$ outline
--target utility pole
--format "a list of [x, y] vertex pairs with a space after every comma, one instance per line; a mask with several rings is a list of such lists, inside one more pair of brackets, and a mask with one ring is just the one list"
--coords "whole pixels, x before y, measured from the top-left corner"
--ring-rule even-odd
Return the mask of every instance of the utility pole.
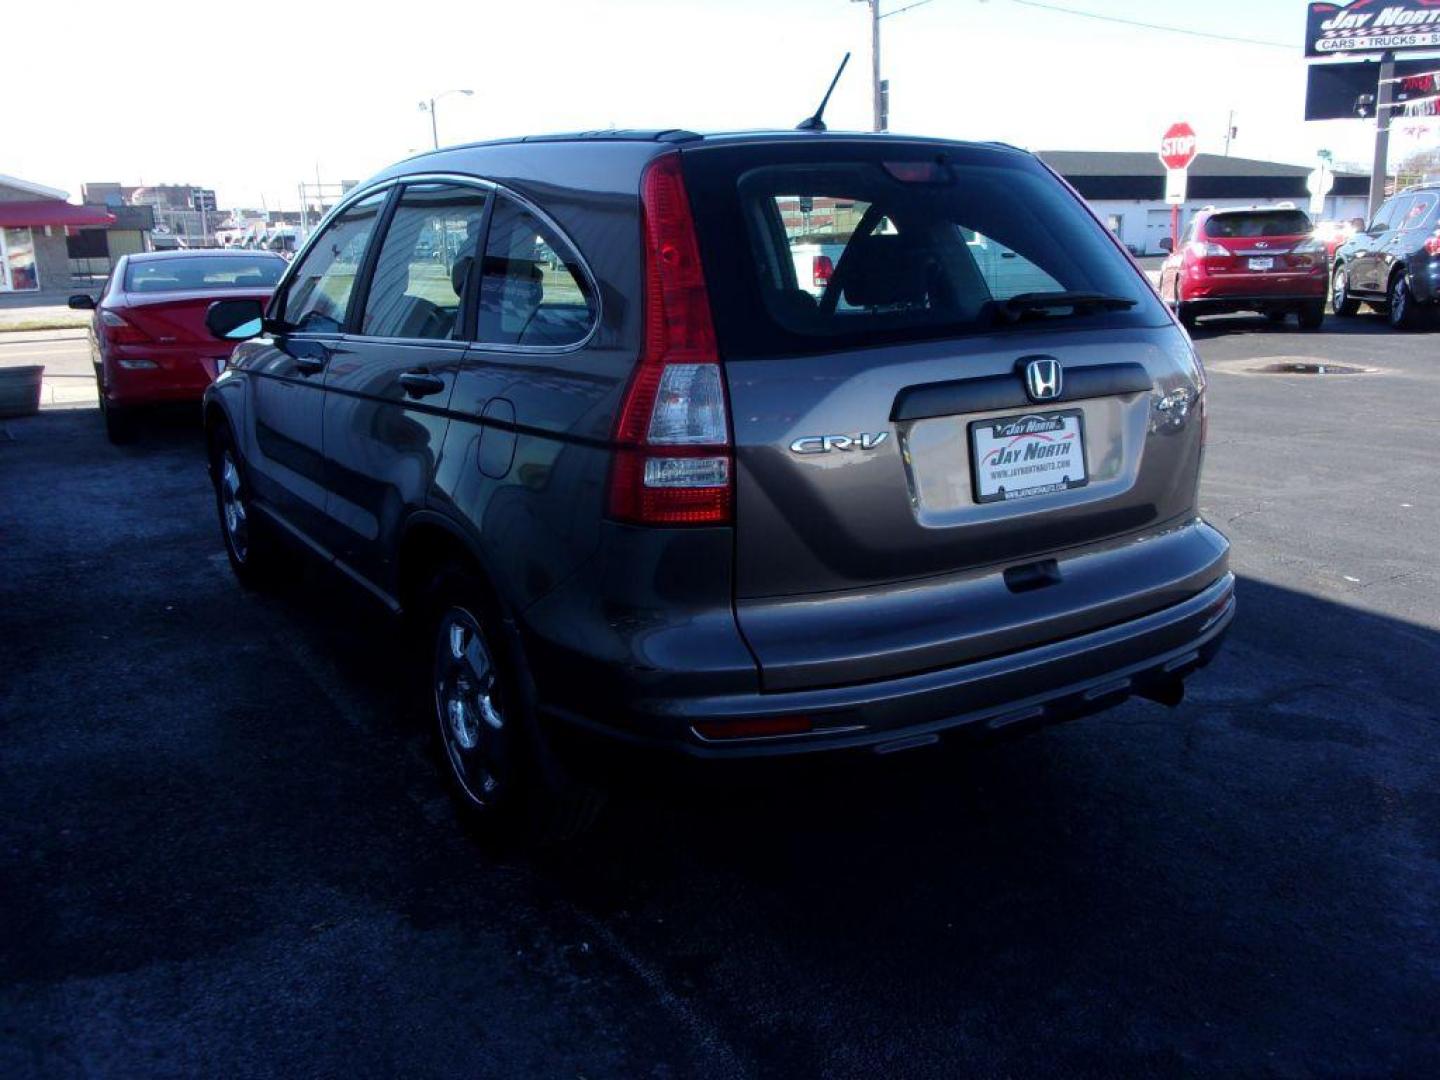
[[872, 67], [872, 130], [876, 132], [888, 131], [888, 81], [881, 79], [881, 43], [880, 20], [897, 15], [928, 3], [933, 0], [916, 0], [895, 10], [881, 13], [878, 0], [852, 0], [852, 2], [866, 2], [870, 8]]
[[881, 45], [879, 0], [868, 0], [871, 14], [872, 62], [872, 100], [873, 118], [872, 131], [879, 132], [884, 130], [882, 114], [883, 110], [881, 92]]
[[1391, 119], [1391, 108], [1394, 96], [1394, 53], [1387, 50], [1382, 54], [1376, 103], [1376, 120], [1377, 126], [1369, 198], [1368, 218], [1373, 220], [1385, 198], [1385, 186], [1388, 170], [1389, 142]]
[[1235, 118], [1235, 110], [1231, 109], [1228, 116], [1225, 135], [1224, 152], [1225, 157], [1229, 156], [1232, 138], [1235, 136], [1236, 131], [1234, 122]]

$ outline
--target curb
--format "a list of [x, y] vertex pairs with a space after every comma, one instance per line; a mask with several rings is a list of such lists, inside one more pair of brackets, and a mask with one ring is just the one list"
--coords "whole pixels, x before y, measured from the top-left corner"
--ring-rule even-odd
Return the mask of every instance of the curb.
[[[7, 331], [0, 325], [0, 345], [11, 344], [30, 344], [62, 341], [85, 340], [87, 336], [86, 331], [82, 329], [71, 331], [35, 331], [31, 330], [17, 331]], [[39, 337], [23, 336], [38, 333], [48, 333], [54, 336]]]

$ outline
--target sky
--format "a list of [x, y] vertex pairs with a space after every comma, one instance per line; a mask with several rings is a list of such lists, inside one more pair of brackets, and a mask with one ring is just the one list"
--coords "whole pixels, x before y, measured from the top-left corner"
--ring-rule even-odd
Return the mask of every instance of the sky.
[[[79, 194], [81, 182], [180, 183], [216, 188], [223, 206], [295, 207], [299, 182], [359, 180], [431, 144], [430, 118], [417, 103], [452, 88], [474, 91], [440, 100], [437, 115], [441, 144], [522, 134], [609, 127], [683, 127], [703, 131], [792, 126], [812, 112], [845, 50], [855, 54], [826, 115], [832, 129], [869, 129], [869, 6], [852, 0], [411, 0], [400, 4], [251, 0], [132, 0], [120, 15], [112, 3], [66, 0], [62, 21], [50, 5], [13, 4], [4, 17], [10, 92], [0, 118], [0, 172]], [[1230, 109], [1239, 130], [1232, 155], [1308, 164], [1323, 147], [1342, 161], [1370, 161], [1374, 126], [1356, 120], [1304, 123], [1303, 0], [1049, 0], [1076, 10], [1280, 43], [1282, 48], [1217, 41], [1050, 12], [1022, 0], [931, 0], [883, 20], [882, 64], [890, 83], [892, 131], [968, 139], [997, 139], [1031, 149], [1151, 150], [1171, 121], [1190, 121], [1205, 152], [1220, 152]], [[1391, 158], [1440, 141], [1440, 124], [1421, 136], [1398, 133]], [[914, 0], [882, 0], [884, 12]]]

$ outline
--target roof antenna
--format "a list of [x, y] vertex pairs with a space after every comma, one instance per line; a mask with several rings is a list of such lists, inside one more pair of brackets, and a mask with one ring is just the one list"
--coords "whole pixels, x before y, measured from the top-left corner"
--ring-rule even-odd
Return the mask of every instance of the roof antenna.
[[847, 50], [831, 83], [818, 108], [814, 114], [797, 125], [796, 130], [823, 132], [827, 131], [827, 127], [823, 120], [823, 114], [833, 91], [850, 58], [851, 54]]

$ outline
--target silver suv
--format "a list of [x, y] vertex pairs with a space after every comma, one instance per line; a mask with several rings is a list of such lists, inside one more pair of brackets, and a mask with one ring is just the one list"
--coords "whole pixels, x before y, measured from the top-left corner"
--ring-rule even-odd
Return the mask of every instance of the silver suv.
[[258, 583], [298, 547], [318, 555], [417, 628], [438, 744], [460, 808], [488, 828], [516, 811], [573, 805], [570, 764], [556, 746], [572, 730], [712, 758], [925, 746], [952, 729], [991, 731], [1044, 724], [1139, 695], [1175, 704], [1185, 677], [1213, 657], [1235, 610], [1227, 542], [1196, 509], [1206, 424], [1205, 377], [1190, 341], [1135, 264], [1071, 189], [1034, 156], [1005, 146], [807, 131], [728, 135], [614, 131], [463, 146], [407, 160], [362, 185], [332, 212], [288, 270], [269, 305], [222, 300], [208, 314], [212, 333], [243, 342], [205, 399], [212, 469], [226, 552], [240, 577]]

